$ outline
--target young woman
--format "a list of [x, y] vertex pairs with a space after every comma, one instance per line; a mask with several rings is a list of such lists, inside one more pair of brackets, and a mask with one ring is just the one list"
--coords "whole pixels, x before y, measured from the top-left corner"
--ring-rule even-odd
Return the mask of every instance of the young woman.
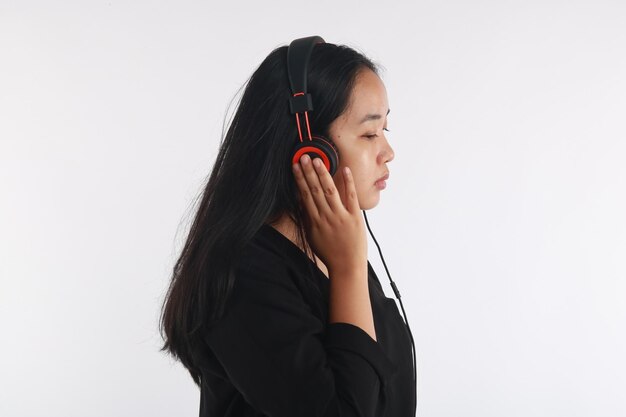
[[162, 312], [161, 328], [165, 343], [163, 348], [181, 361], [201, 390], [200, 416], [348, 416], [407, 417], [415, 415], [415, 386], [410, 336], [393, 299], [387, 298], [367, 258], [367, 241], [361, 211], [377, 206], [395, 154], [386, 137], [389, 107], [385, 88], [372, 61], [350, 48], [326, 43], [319, 37], [301, 38], [270, 53], [250, 78], [223, 141], [185, 245], [176, 264]]

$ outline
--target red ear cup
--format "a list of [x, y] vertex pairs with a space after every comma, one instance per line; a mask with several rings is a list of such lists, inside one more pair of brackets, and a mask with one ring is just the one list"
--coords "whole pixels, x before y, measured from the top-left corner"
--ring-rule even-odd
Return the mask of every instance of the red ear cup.
[[304, 154], [308, 154], [311, 159], [316, 158], [320, 158], [331, 175], [332, 176], [336, 173], [339, 161], [338, 152], [332, 141], [329, 140], [321, 136], [313, 136], [311, 140], [305, 140], [297, 144], [293, 152], [292, 164], [296, 164]]

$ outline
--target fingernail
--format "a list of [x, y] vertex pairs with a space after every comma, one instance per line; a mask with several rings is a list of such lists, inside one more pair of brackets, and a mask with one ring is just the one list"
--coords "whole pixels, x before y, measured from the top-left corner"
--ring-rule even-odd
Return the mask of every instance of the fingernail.
[[308, 164], [310, 161], [310, 157], [306, 154], [301, 157], [301, 162], [304, 164]]

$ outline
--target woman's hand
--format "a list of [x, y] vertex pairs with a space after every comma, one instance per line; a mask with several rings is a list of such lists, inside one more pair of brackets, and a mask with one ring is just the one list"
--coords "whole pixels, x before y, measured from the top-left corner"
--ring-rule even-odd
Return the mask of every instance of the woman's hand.
[[364, 224], [351, 171], [346, 167], [339, 175], [344, 175], [344, 182], [345, 186], [344, 195], [340, 196], [332, 178], [320, 159], [316, 157], [312, 162], [308, 155], [304, 155], [298, 164], [293, 164], [293, 170], [307, 218], [307, 230], [309, 242], [315, 254], [319, 257], [329, 270], [329, 275], [341, 275], [357, 268], [363, 268], [367, 263], [367, 243]]

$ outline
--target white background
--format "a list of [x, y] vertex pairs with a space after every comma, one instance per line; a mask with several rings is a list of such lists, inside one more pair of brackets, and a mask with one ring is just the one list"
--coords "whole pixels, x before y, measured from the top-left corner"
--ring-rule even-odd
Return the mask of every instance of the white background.
[[[383, 65], [390, 103], [389, 136], [396, 154], [380, 205], [368, 214], [393, 276], [401, 290], [418, 347], [420, 417], [465, 416], [626, 416], [626, 167], [626, 5], [620, 1], [541, 1], [299, 2], [82, 1], [36, 2], [0, 0], [0, 415], [5, 417], [196, 416], [200, 394], [183, 367], [158, 351], [161, 343], [157, 330], [159, 309], [192, 213], [190, 207], [215, 159], [226, 108], [238, 89], [271, 50], [298, 37], [319, 34], [329, 42], [353, 46]], [[372, 243], [369, 255], [383, 283], [387, 280]]]

